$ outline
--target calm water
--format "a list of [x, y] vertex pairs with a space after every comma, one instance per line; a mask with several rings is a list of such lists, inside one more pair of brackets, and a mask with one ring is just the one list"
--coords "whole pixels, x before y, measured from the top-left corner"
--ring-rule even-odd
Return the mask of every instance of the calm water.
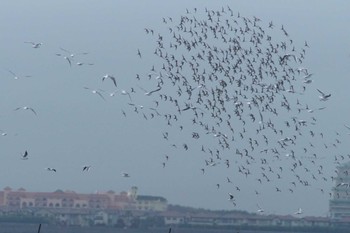
[[[42, 225], [40, 233], [168, 233], [170, 228], [144, 229], [123, 229], [107, 227], [70, 227], [54, 226]], [[171, 233], [239, 233], [285, 233], [281, 231], [251, 231], [232, 228], [232, 229], [197, 229], [193, 229], [176, 228], [172, 227]], [[38, 233], [38, 224], [14, 224], [0, 223], [0, 233]], [[332, 233], [342, 233], [347, 231], [345, 230], [341, 231], [308, 231], [310, 232], [319, 233], [323, 232]], [[299, 231], [289, 231], [289, 233], [302, 233]]]

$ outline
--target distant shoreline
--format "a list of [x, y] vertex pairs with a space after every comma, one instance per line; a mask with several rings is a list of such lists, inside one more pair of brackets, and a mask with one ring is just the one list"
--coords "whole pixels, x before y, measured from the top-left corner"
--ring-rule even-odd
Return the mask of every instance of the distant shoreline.
[[[107, 233], [149, 233], [169, 233], [169, 227], [150, 228], [146, 229], [145, 228], [125, 229], [113, 227], [99, 226], [88, 227], [74, 226], [60, 226], [54, 225], [42, 224], [41, 233]], [[332, 233], [346, 233], [348, 229], [325, 229], [316, 228], [300, 229], [300, 232], [296, 229], [292, 230], [291, 229], [287, 230], [277, 229], [272, 230], [250, 229], [242, 229], [242, 227], [221, 228], [185, 227], [173, 227], [171, 232], [174, 233], [292, 233], [290, 232], [297, 233], [312, 232], [319, 233], [323, 232]], [[29, 223], [0, 223], [0, 233], [36, 233], [38, 229], [39, 224]]]

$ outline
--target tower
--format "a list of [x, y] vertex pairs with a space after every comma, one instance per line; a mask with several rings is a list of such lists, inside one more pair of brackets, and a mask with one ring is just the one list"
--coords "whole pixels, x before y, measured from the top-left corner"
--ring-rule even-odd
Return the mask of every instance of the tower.
[[138, 188], [136, 186], [132, 186], [129, 192], [128, 191], [128, 196], [134, 200], [136, 200], [137, 196], [137, 194]]
[[331, 218], [336, 219], [341, 219], [350, 218], [350, 162], [348, 162], [337, 167], [337, 176], [335, 179], [335, 185], [332, 190], [333, 190], [333, 196], [329, 204], [329, 209]]

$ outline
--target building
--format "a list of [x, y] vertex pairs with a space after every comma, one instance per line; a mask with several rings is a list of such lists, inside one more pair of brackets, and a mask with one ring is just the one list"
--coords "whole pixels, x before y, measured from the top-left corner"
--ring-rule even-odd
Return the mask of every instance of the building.
[[7, 186], [3, 191], [0, 191], [0, 208], [16, 209], [29, 208], [58, 208], [62, 209], [66, 208], [73, 209], [114, 209], [118, 210], [123, 209], [134, 209], [135, 200], [128, 196], [126, 191], [116, 195], [115, 191], [110, 191], [101, 193], [85, 194], [77, 193], [73, 191], [67, 191], [57, 190], [53, 192], [28, 192], [22, 188], [14, 190]]
[[158, 196], [142, 195], [138, 195], [137, 191], [138, 191], [137, 187], [133, 186], [135, 187], [132, 187], [128, 195], [134, 200], [135, 200], [135, 209], [141, 211], [149, 211], [162, 212], [167, 210], [167, 206], [168, 206], [167, 200], [163, 197]]
[[350, 162], [348, 162], [337, 167], [337, 177], [335, 177], [335, 186], [333, 189], [333, 197], [330, 201], [329, 205], [330, 217], [335, 221], [340, 221], [348, 219], [350, 219], [350, 175]]

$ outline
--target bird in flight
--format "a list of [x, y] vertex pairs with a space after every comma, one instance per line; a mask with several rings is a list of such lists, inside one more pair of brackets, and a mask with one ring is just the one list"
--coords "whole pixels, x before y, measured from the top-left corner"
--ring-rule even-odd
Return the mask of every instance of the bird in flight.
[[72, 65], [71, 61], [69, 57], [64, 56], [63, 58], [68, 61], [69, 65], [71, 66]]
[[39, 43], [28, 41], [27, 41], [23, 43], [28, 43], [32, 44], [32, 48], [40, 48], [41, 46], [42, 44], [43, 46], [43, 43]]
[[91, 165], [87, 165], [83, 166], [83, 169], [81, 170], [85, 171], [89, 171], [89, 170], [91, 167]]
[[107, 74], [102, 77], [102, 81], [103, 81], [108, 78], [112, 80], [114, 85], [116, 86], [114, 87], [117, 87], [116, 78], [115, 77], [108, 74]]
[[141, 58], [142, 57], [141, 54], [140, 50], [138, 49], [137, 55]]
[[0, 130], [1, 133], [0, 134], [2, 136], [7, 136], [7, 132], [6, 132], [2, 130]]
[[143, 88], [139, 86], [139, 87], [143, 92], [144, 90], [144, 95], [149, 96], [153, 94], [155, 92], [157, 92], [161, 90], [161, 87], [159, 87], [151, 91], [148, 91]]
[[91, 93], [99, 95], [104, 101], [105, 99], [101, 93], [100, 91], [86, 87], [83, 88], [91, 91]]
[[232, 193], [228, 193], [229, 197], [228, 201], [229, 200], [233, 200], [234, 199], [234, 195]]
[[28, 110], [32, 111], [36, 116], [38, 114], [36, 112], [33, 108], [26, 106], [22, 107], [19, 107], [15, 109], [14, 110], [14, 111], [21, 110], [21, 109], [24, 110]]
[[[6, 69], [10, 74], [12, 74], [14, 79], [16, 80], [20, 78], [20, 77], [13, 72], [13, 71]], [[22, 76], [25, 77], [32, 77], [29, 75], [24, 75], [26, 76]]]
[[301, 208], [299, 208], [298, 211], [297, 211], [293, 214], [297, 215], [301, 215], [303, 212]]
[[125, 90], [121, 90], [121, 94], [124, 95], [128, 95], [128, 96], [130, 100], [131, 101], [132, 101], [130, 93]]
[[257, 203], [258, 210], [256, 211], [259, 213], [263, 213], [264, 212], [264, 208], [263, 210]]
[[49, 171], [55, 172], [58, 171], [54, 168], [49, 167], [45, 169]]
[[28, 158], [28, 152], [26, 149], [25, 151], [21, 156], [22, 161], [23, 160], [27, 160]]
[[[74, 59], [75, 55], [86, 55], [89, 53], [85, 52], [77, 53], [73, 53], [70, 51], [61, 47], [60, 48], [60, 49], [70, 55], [68, 56], [72, 59]], [[58, 56], [61, 56], [61, 54], [59, 53], [55, 54]]]
[[123, 177], [128, 178], [131, 176], [127, 173], [123, 172], [122, 175]]
[[331, 95], [332, 94], [326, 94], [320, 90], [318, 88], [317, 90], [321, 95], [319, 97], [321, 101], [327, 101]]

